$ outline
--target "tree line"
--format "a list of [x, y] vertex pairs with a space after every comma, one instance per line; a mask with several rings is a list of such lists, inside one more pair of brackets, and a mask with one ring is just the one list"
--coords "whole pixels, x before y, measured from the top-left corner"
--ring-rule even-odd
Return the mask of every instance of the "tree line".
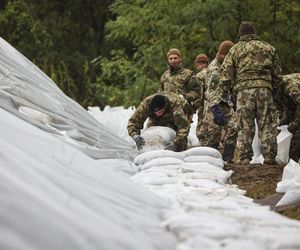
[[6, 40], [43, 70], [69, 96], [85, 107], [91, 106], [122, 105], [126, 107], [138, 104], [144, 97], [153, 93], [158, 89], [160, 76], [167, 67], [166, 54], [169, 48], [175, 47], [181, 50], [185, 67], [195, 70], [194, 65], [194, 58], [201, 53], [206, 53], [210, 59], [214, 58], [217, 48], [221, 41], [229, 39], [234, 42], [238, 42], [238, 26], [243, 20], [253, 21], [259, 36], [264, 40], [271, 44], [278, 50], [284, 74], [299, 72], [300, 40], [300, 2], [296, 0], [180, 0], [63, 0], [0, 0], [0, 36]]

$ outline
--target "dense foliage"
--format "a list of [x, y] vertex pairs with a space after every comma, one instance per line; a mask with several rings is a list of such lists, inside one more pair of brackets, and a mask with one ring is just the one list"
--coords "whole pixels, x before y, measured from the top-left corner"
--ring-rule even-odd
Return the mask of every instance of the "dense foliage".
[[238, 26], [242, 20], [250, 20], [254, 22], [259, 36], [277, 48], [282, 64], [284, 73], [299, 72], [298, 58], [300, 54], [300, 2], [296, 0], [202, 0], [187, 1], [183, 0], [69, 0], [62, 1], [58, 0], [9, 0], [1, 2], [0, 23], [1, 36], [13, 45], [45, 71], [61, 88], [64, 92], [84, 105], [98, 105], [102, 107], [106, 105], [135, 105], [146, 96], [156, 91], [159, 85], [159, 79], [166, 67], [166, 53], [169, 48], [176, 47], [180, 49], [184, 56], [184, 65], [188, 68], [194, 69], [193, 61], [198, 53], [207, 53], [212, 60], [215, 55], [217, 47], [222, 40], [229, 39], [236, 42], [238, 38]]

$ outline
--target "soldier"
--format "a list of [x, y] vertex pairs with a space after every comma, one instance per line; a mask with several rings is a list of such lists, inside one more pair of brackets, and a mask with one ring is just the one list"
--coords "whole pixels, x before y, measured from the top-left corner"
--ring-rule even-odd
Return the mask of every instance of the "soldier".
[[234, 44], [232, 41], [226, 40], [221, 43], [218, 49], [217, 54], [215, 58], [210, 64], [207, 69], [206, 78], [205, 78], [207, 89], [205, 93], [206, 99], [206, 104], [204, 114], [204, 118], [203, 125], [200, 130], [200, 131], [196, 133], [206, 137], [206, 144], [203, 146], [208, 146], [213, 147], [217, 149], [219, 148], [219, 142], [221, 141], [222, 131], [224, 134], [224, 141], [226, 142], [223, 154], [223, 160], [228, 162], [232, 159], [235, 147], [237, 135], [237, 131], [235, 127], [234, 112], [231, 102], [227, 99], [222, 97], [222, 99], [216, 94], [216, 90], [219, 83], [220, 75], [220, 71], [221, 65], [225, 57]]
[[191, 120], [192, 114], [196, 112], [197, 108], [197, 103], [199, 103], [199, 94], [201, 90], [201, 87], [198, 82], [193, 72], [193, 71], [182, 67], [182, 56], [180, 51], [176, 48], [172, 48], [167, 52], [168, 68], [163, 74], [161, 78], [161, 84], [158, 92], [163, 91], [172, 92], [183, 96], [188, 102], [191, 105], [193, 112], [189, 115]]
[[190, 124], [187, 118], [187, 114], [189, 106], [186, 100], [176, 94], [169, 92], [162, 92], [147, 97], [141, 102], [134, 113], [129, 120], [127, 128], [128, 129], [128, 133], [133, 139], [136, 143], [138, 149], [141, 149], [145, 143], [144, 138], [140, 136], [140, 132], [146, 119], [149, 117], [149, 120], [146, 127], [157, 126], [164, 126], [169, 127], [175, 130], [176, 136], [174, 140], [169, 142], [165, 147], [165, 149], [176, 151], [182, 151], [187, 149], [187, 137], [189, 133], [190, 128]]
[[201, 128], [203, 123], [204, 113], [205, 98], [204, 94], [206, 90], [205, 82], [206, 70], [207, 67], [209, 62], [209, 59], [206, 54], [199, 54], [195, 59], [195, 65], [198, 71], [199, 72], [195, 75], [197, 79], [200, 84], [201, 90], [199, 87], [200, 92], [199, 93], [199, 97], [200, 97], [197, 104], [198, 108], [197, 114], [198, 114], [196, 133], [198, 139], [200, 143], [200, 145], [203, 145], [207, 143], [205, 140], [205, 136], [199, 132]]
[[225, 59], [222, 66], [219, 88], [219, 95], [229, 91], [237, 95], [237, 109], [238, 123], [241, 129], [238, 134], [238, 140], [240, 144], [239, 153], [240, 164], [249, 164], [250, 160], [253, 155], [252, 146], [252, 142], [255, 131], [255, 124], [254, 120], [256, 119], [258, 126], [262, 149], [262, 153], [264, 157], [264, 164], [268, 164], [272, 165], [276, 164], [275, 159], [277, 151], [277, 146], [276, 135], [272, 130], [273, 117], [271, 113], [274, 107], [272, 96], [277, 90], [282, 78], [281, 73], [281, 69], [277, 53], [274, 47], [263, 41], [256, 35], [254, 27], [251, 22], [242, 22], [239, 28], [239, 42], [232, 47]]
[[289, 125], [288, 128], [289, 132], [293, 134], [291, 141], [290, 148], [290, 153], [289, 151], [290, 158], [297, 162], [299, 161], [300, 157], [300, 73], [293, 73], [295, 74], [284, 75], [283, 77], [282, 86], [281, 91], [282, 89], [282, 102], [284, 106], [284, 111], [282, 120], [280, 121], [280, 125], [285, 125], [285, 124]]

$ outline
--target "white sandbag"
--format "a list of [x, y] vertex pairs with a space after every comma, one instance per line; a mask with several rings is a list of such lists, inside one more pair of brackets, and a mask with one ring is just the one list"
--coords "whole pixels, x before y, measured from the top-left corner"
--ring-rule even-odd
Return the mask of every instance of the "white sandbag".
[[151, 160], [150, 161], [143, 164], [139, 166], [139, 169], [142, 170], [148, 169], [152, 167], [158, 166], [171, 165], [180, 165], [184, 162], [183, 161], [177, 158], [167, 157], [163, 158], [159, 158]]
[[289, 152], [292, 135], [287, 129], [288, 126], [287, 125], [283, 125], [278, 128], [282, 131], [278, 134], [277, 138], [277, 142], [278, 146], [277, 151], [276, 161], [281, 164], [286, 164], [289, 160]]
[[276, 205], [275, 207], [285, 206], [289, 205], [296, 204], [300, 203], [300, 184], [299, 182], [299, 186], [294, 187], [288, 190], [287, 191], [279, 201]]
[[[300, 169], [300, 165], [295, 162], [296, 161], [290, 160], [288, 164], [284, 167], [282, 178], [283, 179], [279, 182], [277, 184], [276, 192], [280, 193], [284, 193], [288, 191], [290, 189], [296, 186], [296, 185], [300, 185]], [[299, 180], [299, 183], [296, 182], [298, 182]]]
[[258, 128], [256, 118], [255, 120], [255, 134], [252, 142], [253, 158], [252, 158], [254, 162], [256, 162], [255, 160], [260, 156], [262, 152], [261, 149], [261, 143], [260, 139], [258, 135]]
[[158, 158], [172, 157], [173, 158], [183, 159], [185, 156], [183, 153], [170, 151], [171, 150], [155, 150], [151, 151], [145, 152], [135, 157], [134, 162], [136, 165], [140, 165], [151, 160]]
[[232, 170], [228, 171], [221, 170], [223, 171], [207, 171], [191, 173], [187, 173], [183, 174], [184, 179], [183, 177], [181, 180], [183, 182], [187, 179], [206, 179], [214, 181], [222, 185], [227, 184], [233, 172]]
[[218, 167], [211, 163], [205, 162], [184, 162], [184, 163], [181, 167], [181, 169], [182, 173], [195, 172], [200, 172], [212, 170], [213, 171], [224, 171], [219, 167]]
[[191, 123], [191, 126], [188, 137], [188, 148], [190, 148], [194, 146], [200, 146], [199, 143], [199, 141], [196, 135], [196, 130], [197, 126], [198, 116], [199, 115], [195, 114], [193, 116], [193, 123]]
[[194, 147], [182, 152], [184, 154], [187, 156], [209, 156], [217, 158], [222, 158], [222, 156], [220, 152], [216, 149], [209, 147]]
[[175, 184], [177, 183], [179, 178], [177, 177], [170, 177], [165, 173], [161, 173], [157, 172], [149, 174], [150, 173], [141, 172], [130, 178], [134, 183], [145, 185], [150, 185], [161, 186], [167, 184]]
[[187, 179], [182, 182], [185, 186], [198, 187], [210, 189], [214, 189], [223, 186], [215, 181], [206, 179]]
[[264, 158], [262, 154], [260, 154], [256, 159], [253, 155], [251, 162], [250, 160], [250, 164], [263, 164], [264, 160]]
[[205, 162], [210, 163], [218, 167], [223, 168], [224, 166], [224, 161], [222, 159], [213, 157], [211, 156], [195, 156], [191, 155], [193, 156], [188, 156], [183, 159], [184, 162]]
[[145, 145], [142, 150], [145, 152], [145, 151], [163, 149], [167, 142], [174, 140], [176, 133], [174, 130], [168, 127], [158, 126], [154, 126], [152, 127], [146, 128], [146, 129], [142, 131], [141, 135], [145, 140]]

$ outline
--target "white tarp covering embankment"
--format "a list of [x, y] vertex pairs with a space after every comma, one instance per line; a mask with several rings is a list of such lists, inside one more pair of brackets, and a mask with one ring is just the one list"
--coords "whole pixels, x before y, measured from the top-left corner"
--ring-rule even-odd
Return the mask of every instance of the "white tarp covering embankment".
[[135, 169], [134, 164], [125, 160], [94, 160], [60, 139], [23, 121], [4, 110], [0, 109], [2, 120], [0, 124], [1, 137], [0, 142], [0, 180], [0, 249], [7, 250], [42, 250], [51, 250], [55, 249], [68, 250], [82, 249], [97, 250], [131, 250], [150, 249], [173, 250], [175, 246], [175, 238], [160, 226], [162, 213], [162, 209], [167, 207], [167, 203], [158, 197], [141, 187], [134, 184], [122, 176], [121, 171], [129, 172]]
[[76, 102], [65, 95], [55, 84], [55, 83], [33, 64], [4, 40], [0, 37], [0, 107], [28, 122], [44, 130], [60, 136], [65, 136], [69, 138], [69, 142], [74, 144], [78, 148], [94, 158], [123, 158], [130, 159], [132, 152], [132, 145], [123, 139], [112, 133], [104, 126], [98, 122]]

